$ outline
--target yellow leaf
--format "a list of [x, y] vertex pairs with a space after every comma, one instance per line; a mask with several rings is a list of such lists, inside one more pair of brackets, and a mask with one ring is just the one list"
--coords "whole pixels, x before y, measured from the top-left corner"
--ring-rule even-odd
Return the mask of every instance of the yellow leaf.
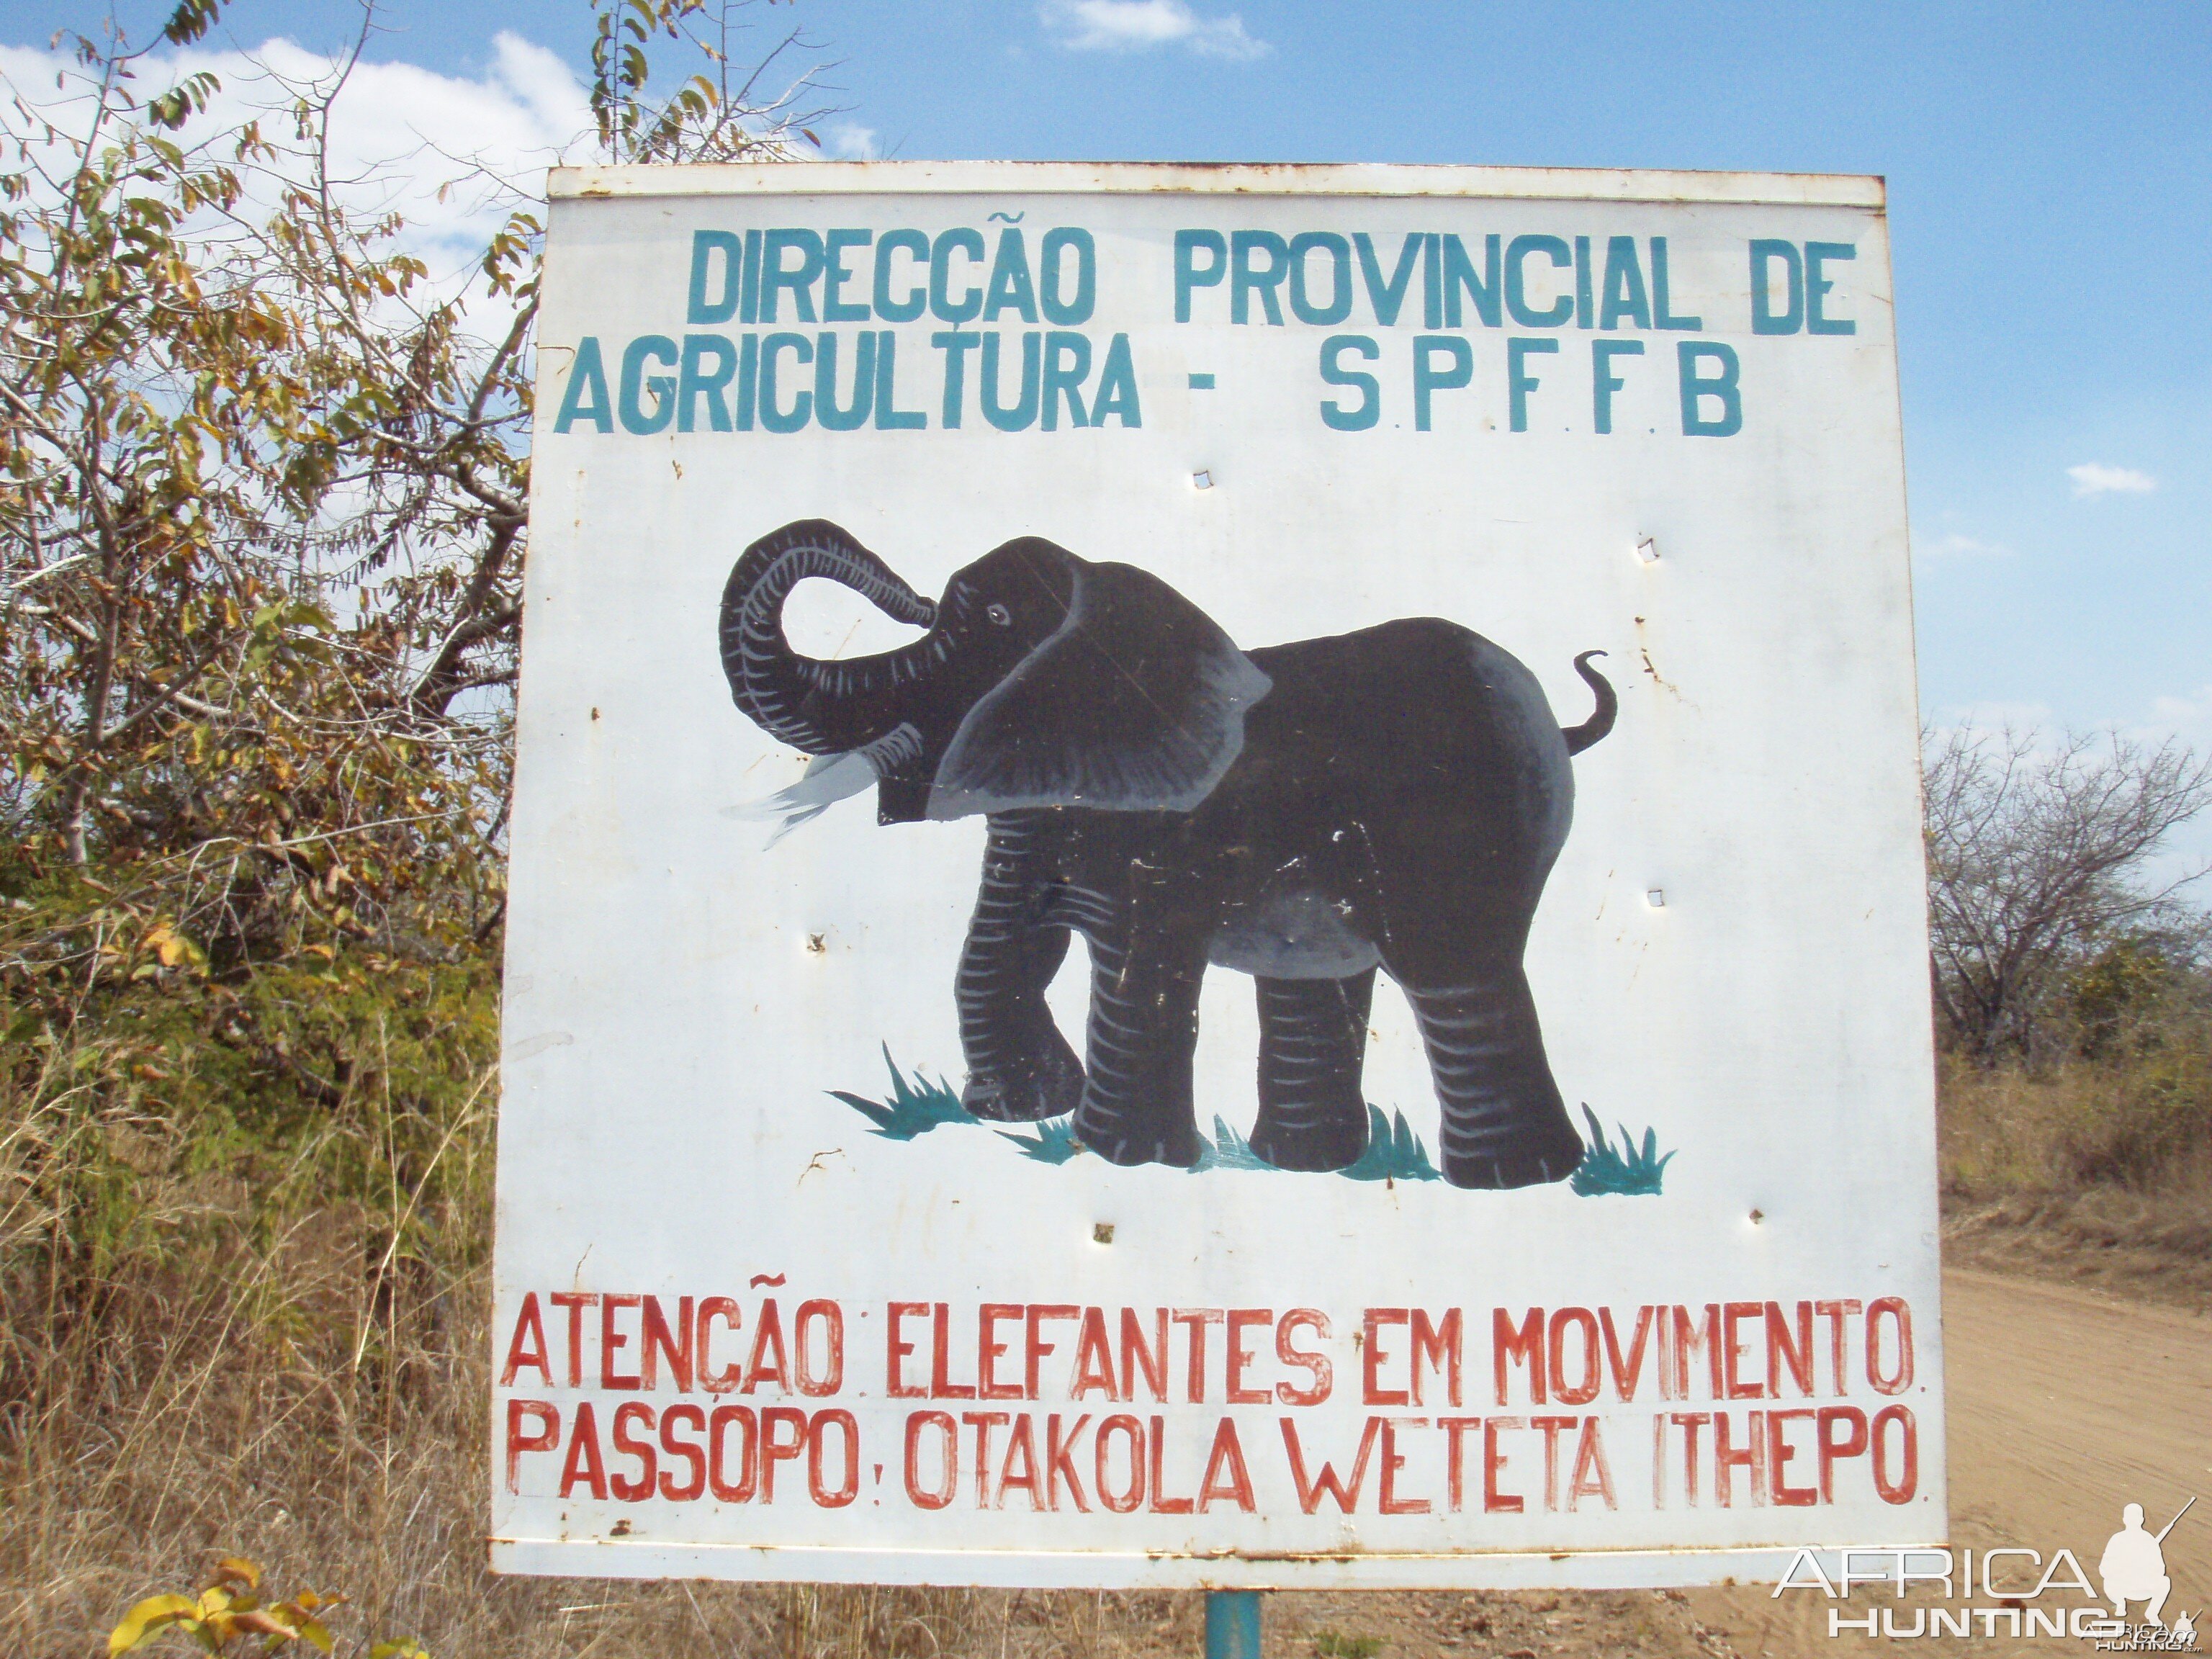
[[207, 1619], [222, 1613], [230, 1607], [234, 1599], [232, 1593], [218, 1583], [204, 1590], [199, 1599], [195, 1610], [202, 1619]]
[[[258, 1589], [262, 1574], [257, 1564], [246, 1559], [236, 1557], [227, 1557], [218, 1561], [210, 1579], [210, 1584], [218, 1584], [227, 1582], [238, 1582], [251, 1589]], [[156, 930], [165, 933], [169, 931], [164, 924]]]
[[313, 1619], [307, 1619], [300, 1622], [297, 1634], [327, 1656], [333, 1651], [334, 1643], [330, 1632], [323, 1624]]
[[[162, 966], [173, 968], [181, 965], [204, 966], [207, 960], [204, 951], [190, 938], [177, 932], [167, 921], [157, 921], [142, 939], [141, 947], [153, 951]], [[258, 1583], [258, 1569], [252, 1563], [238, 1558], [228, 1558], [218, 1565], [210, 1583], [234, 1583], [251, 1587]]]
[[183, 1596], [169, 1593], [149, 1598], [133, 1607], [108, 1638], [108, 1654], [117, 1656], [131, 1651], [159, 1630], [184, 1619], [192, 1619], [198, 1611], [195, 1602]]

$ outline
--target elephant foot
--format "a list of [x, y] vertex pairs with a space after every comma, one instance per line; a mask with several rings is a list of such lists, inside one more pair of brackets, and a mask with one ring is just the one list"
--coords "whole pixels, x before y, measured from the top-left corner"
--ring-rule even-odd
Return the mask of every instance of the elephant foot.
[[1471, 1189], [1504, 1190], [1564, 1181], [1574, 1172], [1585, 1154], [1585, 1146], [1562, 1114], [1558, 1123], [1504, 1137], [1476, 1152], [1444, 1149], [1440, 1168], [1446, 1182], [1455, 1187]]
[[963, 1106], [975, 1117], [996, 1122], [1031, 1122], [1063, 1116], [1077, 1109], [1082, 1096], [1085, 1079], [1080, 1064], [1062, 1042], [1059, 1053], [1048, 1053], [1036, 1062], [1009, 1073], [972, 1073], [963, 1091]]
[[1112, 1164], [1127, 1167], [1158, 1163], [1188, 1170], [1198, 1164], [1203, 1149], [1194, 1125], [1188, 1120], [1169, 1126], [1133, 1124], [1123, 1117], [1094, 1114], [1088, 1117], [1079, 1110], [1073, 1124], [1073, 1137], [1089, 1150]]
[[1366, 1151], [1370, 1124], [1361, 1080], [1375, 975], [1372, 968], [1340, 980], [1255, 979], [1261, 1030], [1257, 1079], [1260, 1109], [1249, 1143], [1258, 1155], [1279, 1170], [1308, 1172], [1332, 1172], [1352, 1166]]
[[1266, 1113], [1250, 1134], [1249, 1144], [1255, 1152], [1277, 1169], [1297, 1172], [1331, 1172], [1352, 1167], [1365, 1152], [1368, 1137], [1367, 1115], [1363, 1103], [1355, 1104], [1352, 1116], [1340, 1115], [1315, 1122], [1295, 1125], [1267, 1121]]
[[1438, 1163], [1445, 1181], [1457, 1188], [1491, 1190], [1515, 1188], [1565, 1180], [1586, 1154], [1583, 1142], [1569, 1119], [1544, 1052], [1536, 1012], [1518, 963], [1497, 964], [1456, 988], [1408, 990], [1430, 1059], [1441, 1110]]

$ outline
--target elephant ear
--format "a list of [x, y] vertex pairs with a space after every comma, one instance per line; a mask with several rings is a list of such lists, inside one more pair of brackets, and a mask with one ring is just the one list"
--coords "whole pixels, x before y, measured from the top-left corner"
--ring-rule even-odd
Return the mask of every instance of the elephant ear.
[[1245, 712], [1272, 689], [1272, 682], [1208, 617], [1160, 579], [1131, 566], [1078, 562], [1070, 609], [1061, 626], [967, 714], [944, 755], [930, 792], [929, 817], [940, 819], [1027, 807], [1078, 805], [1108, 811], [1189, 811], [1204, 800], [1243, 750]]

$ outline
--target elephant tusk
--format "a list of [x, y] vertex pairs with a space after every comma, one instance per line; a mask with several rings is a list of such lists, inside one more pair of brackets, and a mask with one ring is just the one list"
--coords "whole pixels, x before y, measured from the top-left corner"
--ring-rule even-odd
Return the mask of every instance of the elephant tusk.
[[723, 809], [722, 817], [738, 820], [780, 822], [766, 845], [771, 848], [791, 830], [820, 815], [837, 801], [864, 793], [902, 760], [910, 760], [920, 752], [921, 735], [911, 725], [902, 724], [884, 738], [860, 749], [813, 758], [799, 781], [769, 796]]
[[822, 814], [837, 801], [862, 793], [878, 781], [875, 769], [863, 752], [855, 750], [816, 759], [799, 781], [768, 796], [722, 809], [722, 816], [732, 819], [779, 823], [766, 845], [771, 847], [798, 826]]

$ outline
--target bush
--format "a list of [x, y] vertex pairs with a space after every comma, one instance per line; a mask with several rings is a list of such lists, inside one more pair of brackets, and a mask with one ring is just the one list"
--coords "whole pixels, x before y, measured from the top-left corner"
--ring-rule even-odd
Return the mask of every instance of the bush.
[[2124, 1040], [2110, 1039], [2092, 1055], [2075, 1054], [2041, 1067], [2012, 1065], [1984, 1068], [1958, 1056], [1946, 1056], [1939, 1073], [1942, 1164], [1946, 1188], [1959, 1197], [1990, 1198], [2021, 1193], [2074, 1193], [2101, 1183], [2139, 1192], [2189, 1192], [2212, 1186], [2212, 1022], [2193, 1013], [2180, 1013], [2135, 1027]]

